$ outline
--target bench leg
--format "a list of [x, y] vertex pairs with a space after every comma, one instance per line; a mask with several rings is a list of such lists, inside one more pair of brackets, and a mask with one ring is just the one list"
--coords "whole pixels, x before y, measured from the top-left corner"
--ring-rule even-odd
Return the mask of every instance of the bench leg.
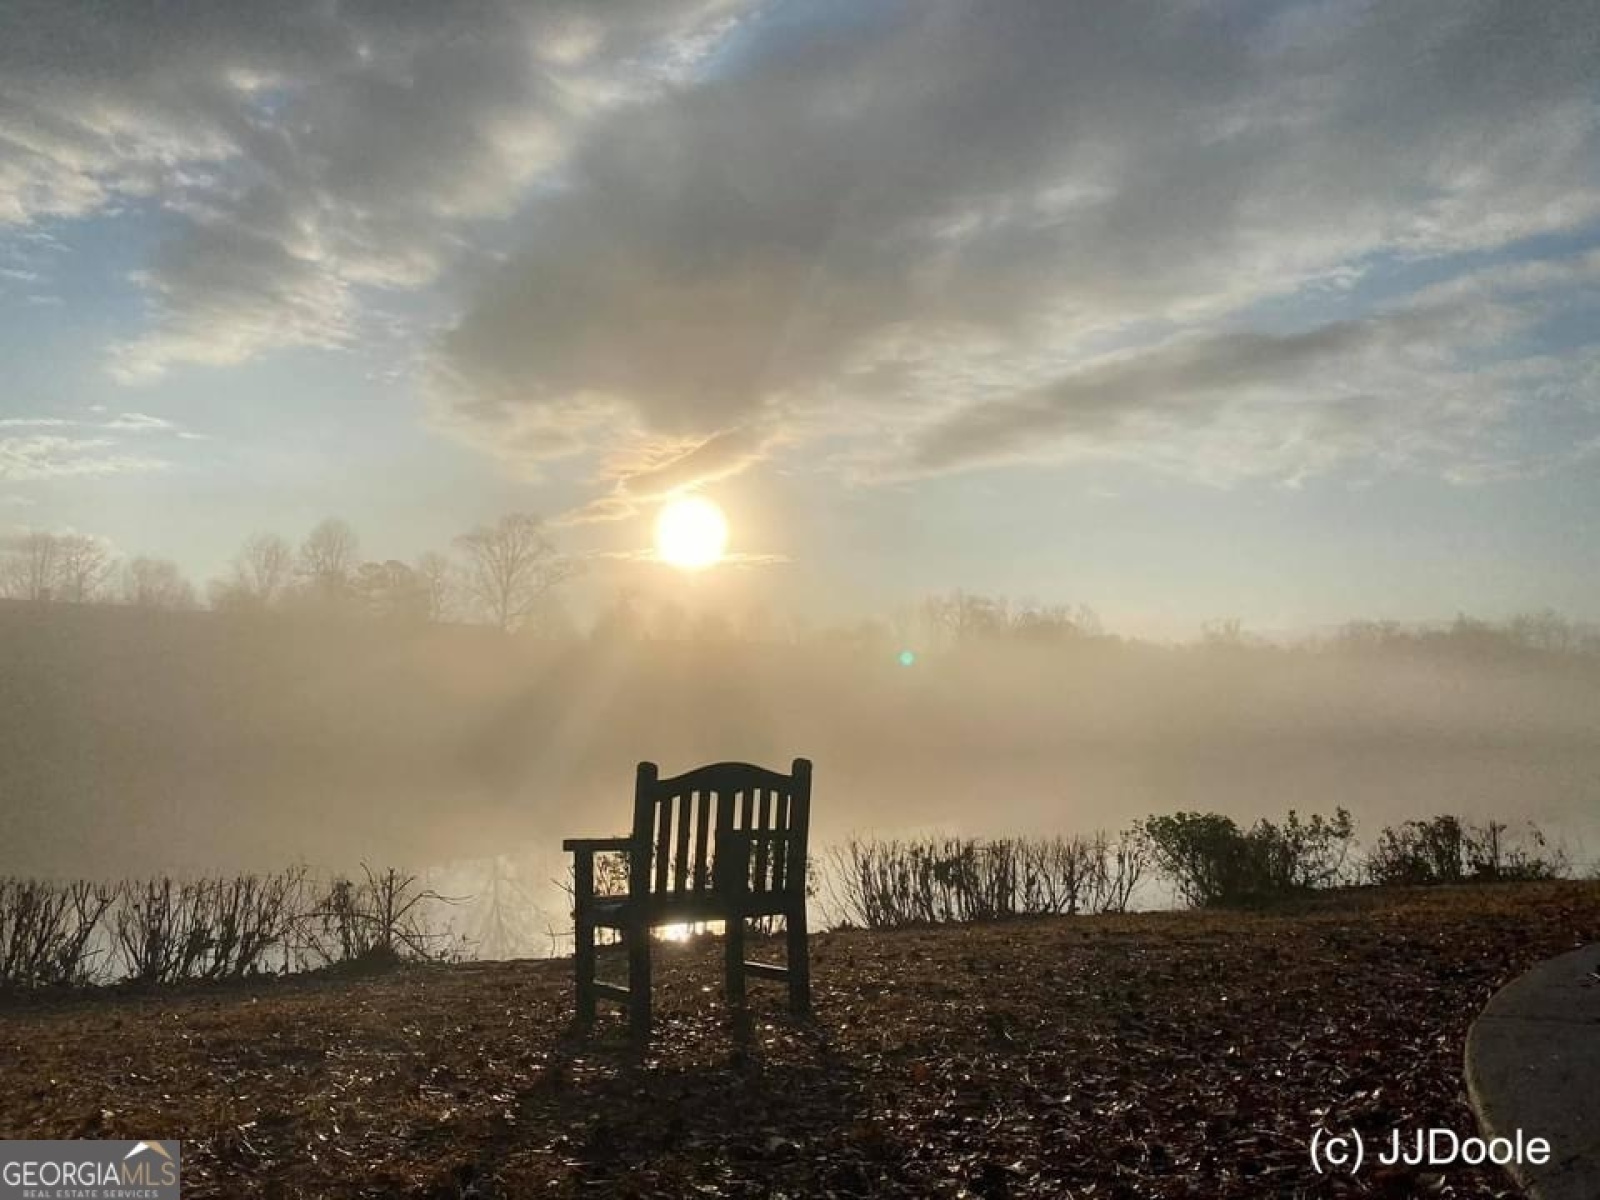
[[574, 971], [576, 983], [576, 1018], [579, 1026], [588, 1027], [594, 1023], [596, 1012], [596, 994], [594, 988], [596, 970], [595, 926], [580, 910], [575, 919]]
[[648, 1038], [651, 1024], [651, 967], [649, 926], [641, 923], [629, 927], [626, 934], [629, 969], [629, 1010], [631, 1035], [637, 1040], [642, 1041]]
[[741, 914], [729, 914], [725, 921], [725, 996], [727, 1005], [730, 1009], [743, 1008], [746, 997], [744, 964], [745, 956], [745, 921]]
[[596, 977], [595, 926], [591, 907], [594, 895], [594, 858], [591, 854], [579, 853], [574, 856], [573, 870], [574, 930], [574, 964], [576, 999], [576, 1022], [580, 1028], [587, 1028], [594, 1023], [596, 1004], [595, 981]]
[[792, 1011], [799, 1015], [808, 1015], [810, 1011], [810, 991], [809, 946], [807, 917], [803, 905], [796, 910], [786, 915], [786, 942], [789, 992]]

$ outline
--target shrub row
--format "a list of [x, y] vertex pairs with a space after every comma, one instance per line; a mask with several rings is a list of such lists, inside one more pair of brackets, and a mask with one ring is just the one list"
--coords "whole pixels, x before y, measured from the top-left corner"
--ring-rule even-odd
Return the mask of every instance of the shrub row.
[[1470, 823], [1450, 814], [1384, 828], [1366, 858], [1356, 856], [1354, 827], [1349, 813], [1340, 807], [1330, 819], [1319, 814], [1303, 820], [1293, 809], [1281, 824], [1263, 818], [1247, 829], [1221, 814], [1184, 812], [1145, 819], [1136, 826], [1136, 835], [1144, 841], [1157, 871], [1190, 907], [1245, 906], [1264, 903], [1320, 888], [1367, 883], [1379, 885], [1430, 885], [1481, 882], [1546, 880], [1561, 877], [1569, 865], [1562, 851], [1550, 848], [1543, 834], [1530, 822], [1525, 835], [1514, 835], [1503, 822]]
[[229, 979], [355, 963], [460, 957], [461, 942], [431, 924], [439, 904], [453, 902], [420, 885], [417, 877], [390, 869], [378, 873], [364, 867], [362, 878], [339, 876], [318, 884], [302, 867], [274, 874], [186, 880], [163, 878], [111, 885], [0, 878], [0, 987], [68, 986], [128, 980], [148, 983]]
[[[1320, 888], [1360, 883], [1418, 885], [1551, 879], [1566, 873], [1567, 859], [1531, 823], [1520, 837], [1499, 821], [1477, 824], [1449, 815], [1384, 828], [1367, 857], [1358, 857], [1351, 814], [1338, 808], [1331, 817], [1290, 812], [1281, 823], [1263, 819], [1246, 828], [1222, 814], [1185, 812], [1146, 818], [1120, 835], [998, 839], [853, 840], [828, 852], [821, 874], [831, 923], [876, 928], [1016, 917], [1125, 911], [1146, 879], [1161, 880], [1190, 907], [1259, 905]], [[422, 887], [415, 875], [363, 868], [363, 876], [316, 881], [302, 867], [274, 874], [179, 881], [167, 878], [110, 885], [0, 878], [0, 989], [136, 981], [221, 980], [350, 964], [465, 957], [466, 941], [438, 925], [440, 906], [459, 902]], [[623, 874], [613, 869], [601, 890], [621, 890]]]
[[1145, 818], [1121, 835], [1062, 838], [853, 840], [829, 852], [825, 876], [833, 923], [871, 928], [1010, 918], [1019, 915], [1122, 912], [1146, 879], [1166, 884], [1179, 902], [1195, 907], [1257, 907], [1317, 889], [1361, 884], [1418, 885], [1554, 879], [1566, 874], [1567, 860], [1532, 823], [1518, 836], [1503, 822], [1470, 823], [1450, 814], [1384, 828], [1369, 855], [1359, 855], [1352, 815], [1340, 807], [1330, 816], [1289, 812], [1281, 822], [1262, 818], [1246, 828], [1223, 814], [1187, 812]]

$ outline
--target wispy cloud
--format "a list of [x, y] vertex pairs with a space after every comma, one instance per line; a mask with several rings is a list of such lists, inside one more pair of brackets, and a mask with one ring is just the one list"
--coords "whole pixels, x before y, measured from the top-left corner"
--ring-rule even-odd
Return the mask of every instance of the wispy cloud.
[[125, 412], [104, 424], [104, 428], [112, 430], [140, 432], [158, 431], [171, 432], [177, 431], [178, 427], [170, 420], [137, 412]]
[[34, 435], [22, 437], [0, 437], [0, 480], [14, 482], [80, 477], [94, 477], [163, 470], [170, 464], [152, 455], [129, 454], [119, 450], [111, 438], [75, 438], [50, 435]]
[[138, 412], [124, 412], [112, 417], [105, 416], [105, 406], [97, 405], [90, 409], [96, 415], [91, 419], [45, 416], [0, 418], [0, 429], [65, 428], [100, 430], [117, 433], [151, 433], [168, 434], [182, 438], [202, 438], [208, 436], [187, 431], [178, 423], [169, 419]]
[[[748, 568], [783, 565], [793, 561], [788, 555], [737, 551], [724, 554], [718, 561], [718, 567]], [[595, 551], [583, 556], [585, 561], [655, 563], [674, 571], [680, 569], [663, 563], [653, 549]]]
[[703, 487], [738, 474], [767, 457], [782, 437], [769, 425], [756, 423], [701, 439], [651, 439], [608, 456], [601, 477], [612, 484], [610, 492], [558, 518], [552, 523], [569, 525], [620, 520], [635, 516], [644, 508], [677, 493]]

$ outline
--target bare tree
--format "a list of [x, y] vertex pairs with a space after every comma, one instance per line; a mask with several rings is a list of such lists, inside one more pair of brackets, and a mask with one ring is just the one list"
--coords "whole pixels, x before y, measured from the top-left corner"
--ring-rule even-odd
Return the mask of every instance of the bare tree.
[[945, 647], [967, 643], [1004, 632], [1010, 625], [1009, 603], [1004, 599], [957, 590], [946, 595], [933, 595], [924, 602], [924, 616], [939, 643]]
[[230, 579], [213, 584], [211, 598], [213, 606], [219, 608], [251, 608], [268, 606], [281, 599], [290, 587], [294, 568], [294, 553], [287, 541], [275, 534], [259, 533], [249, 538], [234, 562]]
[[183, 610], [197, 607], [197, 599], [194, 587], [182, 574], [177, 564], [169, 560], [139, 556], [124, 565], [121, 583], [121, 595], [124, 603], [138, 607]]
[[77, 533], [56, 534], [44, 531], [33, 531], [13, 540], [0, 571], [0, 587], [9, 597], [37, 601], [59, 601], [82, 603], [98, 598], [115, 564], [115, 558], [109, 546], [99, 538]]
[[318, 597], [326, 599], [342, 597], [350, 592], [359, 563], [359, 540], [353, 528], [343, 520], [330, 517], [320, 522], [307, 536], [301, 545], [298, 558], [298, 573]]
[[429, 594], [426, 581], [412, 568], [396, 560], [381, 562], [367, 562], [360, 566], [350, 587], [369, 613], [382, 619], [410, 623], [429, 621]]
[[115, 568], [116, 560], [109, 546], [99, 539], [83, 534], [58, 535], [57, 589], [58, 599], [74, 603], [85, 603], [102, 597], [106, 583]]
[[451, 619], [456, 610], [458, 589], [455, 568], [445, 556], [433, 551], [428, 551], [419, 556], [413, 567], [419, 585], [426, 594], [427, 619], [435, 623]]
[[492, 622], [506, 631], [514, 630], [538, 608], [545, 595], [574, 573], [574, 564], [558, 555], [555, 546], [543, 530], [540, 519], [530, 514], [507, 514], [492, 526], [481, 526], [457, 538], [457, 543], [468, 557], [464, 588], [471, 599]]
[[56, 535], [43, 531], [33, 531], [10, 540], [5, 557], [0, 564], [0, 587], [8, 598], [35, 601], [45, 601], [54, 598], [58, 558], [58, 547]]

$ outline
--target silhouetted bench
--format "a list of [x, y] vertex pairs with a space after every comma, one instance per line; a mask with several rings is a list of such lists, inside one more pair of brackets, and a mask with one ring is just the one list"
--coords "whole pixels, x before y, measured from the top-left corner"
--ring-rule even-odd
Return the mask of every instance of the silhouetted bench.
[[[809, 1011], [809, 970], [805, 897], [811, 762], [795, 758], [789, 775], [738, 762], [716, 763], [661, 780], [655, 763], [641, 762], [637, 769], [632, 834], [626, 837], [565, 840], [562, 846], [574, 855], [576, 1014], [581, 1025], [592, 1023], [599, 997], [628, 1004], [633, 1034], [647, 1037], [650, 1024], [650, 929], [664, 926], [715, 921], [725, 922], [725, 991], [730, 1008], [743, 1005], [746, 975], [788, 982], [791, 1005], [799, 1014]], [[787, 966], [744, 961], [745, 919], [776, 915], [786, 919]], [[628, 985], [624, 987], [596, 980], [595, 929], [619, 929], [628, 951]], [[606, 851], [626, 854], [628, 885], [623, 895], [595, 895], [595, 856]]]

